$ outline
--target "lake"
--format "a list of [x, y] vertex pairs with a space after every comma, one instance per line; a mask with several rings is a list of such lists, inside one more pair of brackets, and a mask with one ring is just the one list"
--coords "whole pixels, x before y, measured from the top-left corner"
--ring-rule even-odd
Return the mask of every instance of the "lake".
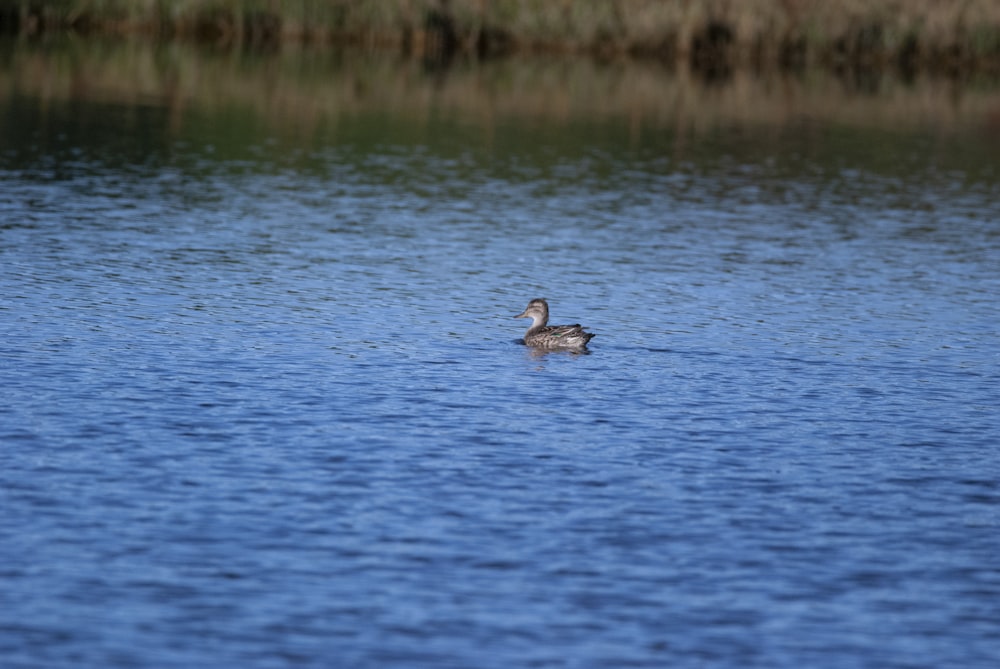
[[[439, 65], [375, 55], [214, 53], [183, 46], [73, 44], [66, 46], [5, 45], [0, 143], [0, 575], [0, 652], [5, 667], [994, 667], [1000, 657], [1000, 87], [982, 83], [735, 75], [729, 82], [701, 82], [648, 66], [537, 59]], [[554, 323], [582, 323], [596, 334], [587, 354], [540, 353], [522, 345], [525, 321], [512, 319], [534, 297], [548, 297]]]

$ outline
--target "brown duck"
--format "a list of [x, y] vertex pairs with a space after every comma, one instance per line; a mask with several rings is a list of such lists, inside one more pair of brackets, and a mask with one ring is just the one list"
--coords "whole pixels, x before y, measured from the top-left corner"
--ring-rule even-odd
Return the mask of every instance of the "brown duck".
[[532, 318], [532, 323], [524, 337], [524, 343], [529, 346], [541, 348], [557, 348], [580, 349], [586, 348], [588, 341], [596, 335], [586, 332], [579, 324], [548, 326], [549, 311], [546, 299], [532, 299], [525, 310], [513, 318]]

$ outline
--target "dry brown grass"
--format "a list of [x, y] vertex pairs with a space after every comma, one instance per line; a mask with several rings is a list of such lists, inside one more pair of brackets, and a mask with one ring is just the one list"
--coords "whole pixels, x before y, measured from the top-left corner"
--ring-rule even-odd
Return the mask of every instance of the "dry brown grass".
[[872, 66], [895, 64], [907, 67], [1000, 68], [1000, 3], [995, 0], [394, 0], [336, 0], [288, 2], [273, 0], [24, 0], [4, 3], [0, 12], [0, 30], [23, 34], [70, 30], [86, 33], [142, 33], [227, 44], [277, 45], [292, 42], [350, 42], [399, 48], [418, 55], [445, 56], [463, 53], [492, 54], [531, 51], [591, 52], [607, 57], [640, 56], [691, 63], [697, 68], [730, 67], [742, 64], [800, 66], [818, 63]]
[[155, 44], [133, 39], [95, 47], [93, 41], [66, 48], [16, 48], [0, 70], [0, 91], [39, 101], [39, 105], [76, 100], [99, 101], [122, 105], [152, 105], [170, 110], [172, 124], [181, 127], [189, 113], [207, 115], [237, 107], [278, 132], [309, 135], [314, 128], [328, 126], [342, 116], [374, 113], [391, 115], [416, 124], [433, 117], [460, 117], [487, 130], [499, 123], [625, 122], [636, 138], [665, 129], [698, 135], [720, 127], [775, 128], [802, 121], [857, 127], [1000, 133], [1000, 90], [995, 87], [964, 86], [953, 80], [925, 74], [907, 82], [881, 74], [859, 83], [821, 68], [804, 73], [735, 71], [725, 82], [708, 82], [687, 69], [666, 68], [652, 61], [603, 62], [575, 57], [539, 59], [506, 58], [489, 62], [459, 61], [443, 75], [416, 60], [353, 52], [342, 59], [328, 49], [288, 48], [263, 58], [232, 51], [205, 51], [182, 43]]

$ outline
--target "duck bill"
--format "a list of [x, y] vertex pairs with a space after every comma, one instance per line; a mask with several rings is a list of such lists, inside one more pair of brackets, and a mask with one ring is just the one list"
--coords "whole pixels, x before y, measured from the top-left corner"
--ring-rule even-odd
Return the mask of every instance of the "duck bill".
[[525, 311], [520, 314], [512, 317], [515, 319], [524, 318], [528, 317]]

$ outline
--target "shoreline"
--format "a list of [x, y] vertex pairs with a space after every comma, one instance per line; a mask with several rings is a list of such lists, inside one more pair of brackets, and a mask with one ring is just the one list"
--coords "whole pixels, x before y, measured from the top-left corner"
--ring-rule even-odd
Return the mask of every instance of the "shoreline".
[[286, 3], [271, 3], [260, 0], [190, 0], [180, 3], [109, 0], [97, 4], [83, 0], [36, 2], [20, 0], [0, 6], [0, 34], [33, 40], [67, 32], [84, 38], [144, 36], [159, 41], [197, 42], [220, 48], [279, 49], [287, 45], [352, 46], [397, 52], [407, 56], [446, 62], [455, 57], [487, 59], [529, 54], [587, 55], [604, 59], [631, 59], [656, 61], [712, 76], [740, 68], [795, 70], [813, 68], [947, 72], [1000, 74], [1000, 4], [991, 2], [947, 3], [919, 0], [902, 3], [885, 0], [824, 2], [820, 0], [769, 0], [666, 2], [651, 0], [536, 2], [529, 0], [370, 0]]
[[60, 102], [85, 101], [167, 109], [175, 125], [196, 112], [238, 108], [283, 133], [306, 133], [345, 116], [387, 113], [417, 121], [446, 117], [461, 118], [488, 129], [506, 123], [523, 124], [625, 122], [634, 138], [667, 130], [695, 136], [710, 134], [717, 128], [742, 127], [762, 132], [795, 124], [928, 132], [933, 135], [970, 132], [992, 143], [1000, 136], [1000, 89], [989, 77], [960, 79], [921, 72], [908, 80], [887, 72], [854, 78], [854, 72], [838, 73], [820, 68], [801, 72], [735, 70], [723, 79], [707, 79], [684, 68], [670, 68], [648, 61], [604, 61], [570, 56], [539, 59], [517, 56], [485, 62], [459, 58], [446, 69], [379, 51], [287, 48], [271, 54], [216, 49], [178, 42], [164, 43], [138, 39], [78, 40], [59, 38], [40, 44], [9, 42], [0, 73], [0, 104], [24, 98], [42, 110]]

